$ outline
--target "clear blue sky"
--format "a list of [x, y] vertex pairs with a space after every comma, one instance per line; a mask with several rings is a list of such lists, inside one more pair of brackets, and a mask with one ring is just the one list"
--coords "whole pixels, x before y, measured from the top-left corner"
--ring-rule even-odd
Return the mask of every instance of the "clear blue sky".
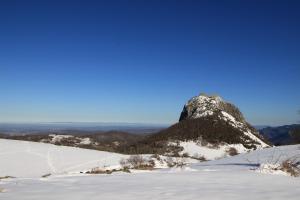
[[189, 98], [203, 92], [210, 94], [219, 94], [225, 99], [237, 105], [250, 123], [273, 125], [295, 123], [300, 117], [297, 113], [300, 107], [300, 1], [269, 1], [265, 0], [217, 1], [177, 1], [173, 0], [155, 1], [129, 0], [111, 1], [27, 1], [1, 0], [0, 5], [0, 122], [122, 122], [171, 123], [176, 122], [184, 104]]

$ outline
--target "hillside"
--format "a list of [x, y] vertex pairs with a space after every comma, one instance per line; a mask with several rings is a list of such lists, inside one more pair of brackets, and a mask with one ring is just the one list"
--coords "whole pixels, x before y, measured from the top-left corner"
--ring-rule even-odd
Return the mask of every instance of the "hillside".
[[[148, 153], [171, 154], [175, 155], [187, 153], [192, 157], [196, 154], [206, 157], [208, 159], [216, 159], [231, 154], [229, 151], [236, 151], [236, 154], [262, 148], [269, 147], [268, 142], [262, 138], [256, 130], [248, 123], [246, 121], [239, 109], [232, 104], [225, 101], [220, 96], [210, 96], [202, 94], [192, 98], [185, 104], [180, 116], [179, 122], [155, 134], [150, 135], [143, 140], [123, 150], [127, 153]], [[217, 156], [212, 157], [208, 155], [210, 151], [215, 151], [219, 150]], [[194, 146], [192, 148], [188, 146]]]

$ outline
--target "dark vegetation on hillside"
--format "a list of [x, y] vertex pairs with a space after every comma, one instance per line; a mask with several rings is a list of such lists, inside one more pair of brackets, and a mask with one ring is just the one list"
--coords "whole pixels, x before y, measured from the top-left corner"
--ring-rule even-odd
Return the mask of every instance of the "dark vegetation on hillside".
[[138, 142], [138, 143], [127, 146], [120, 146], [119, 151], [123, 153], [129, 153], [127, 154], [138, 153], [159, 153], [157, 154], [168, 153], [177, 149], [169, 149], [173, 147], [167, 147], [167, 141], [174, 141], [179, 140], [184, 141], [193, 140], [195, 141], [200, 139], [203, 141], [217, 146], [222, 143], [235, 144], [243, 144], [246, 148], [250, 149], [254, 149], [256, 148], [255, 144], [259, 144], [252, 140], [247, 136], [240, 130], [234, 128], [225, 121], [217, 120], [215, 116], [207, 116], [209, 117], [196, 119], [184, 120], [179, 122], [166, 129], [163, 130], [156, 134], [149, 135], [145, 139]]
[[[20, 140], [38, 142], [52, 143], [52, 138], [49, 134], [70, 135], [75, 136], [70, 138], [63, 138], [59, 141], [56, 141], [52, 144], [59, 145], [68, 146], [99, 150], [105, 151], [116, 152], [119, 146], [126, 146], [130, 144], [136, 143], [142, 140], [146, 137], [146, 134], [135, 134], [117, 131], [101, 132], [96, 133], [94, 132], [77, 131], [73, 132], [68, 130], [65, 134], [61, 134], [61, 130], [59, 133], [54, 132], [50, 132], [47, 134], [44, 132], [40, 134], [24, 135], [14, 135], [0, 134], [0, 138], [7, 139]], [[84, 138], [90, 138], [92, 142], [91, 144], [80, 144], [80, 140]]]

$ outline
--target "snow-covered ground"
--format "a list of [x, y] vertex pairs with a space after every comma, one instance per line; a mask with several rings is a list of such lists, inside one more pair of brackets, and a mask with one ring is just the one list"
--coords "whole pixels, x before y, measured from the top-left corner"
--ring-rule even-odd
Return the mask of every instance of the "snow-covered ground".
[[202, 156], [207, 160], [213, 160], [227, 157], [229, 154], [230, 148], [234, 148], [237, 152], [238, 153], [245, 153], [251, 150], [246, 149], [242, 144], [226, 144], [220, 145], [217, 147], [213, 147], [213, 145], [209, 144], [208, 144], [204, 146], [193, 141], [187, 141], [185, 142], [179, 142], [179, 146], [183, 148], [182, 153], [181, 151], [182, 154], [186, 153], [190, 156], [194, 157], [198, 157]]
[[[18, 172], [21, 178], [4, 179], [0, 181], [0, 187], [3, 191], [0, 195], [0, 199], [11, 200], [52, 200], [57, 199], [88, 200], [99, 199], [104, 200], [125, 199], [176, 199], [228, 199], [232, 200], [239, 199], [299, 199], [300, 193], [300, 178], [280, 175], [264, 174], [256, 170], [258, 165], [266, 163], [277, 163], [291, 157], [295, 158], [300, 155], [300, 145], [268, 148], [213, 161], [194, 163], [182, 168], [161, 169], [152, 171], [134, 172], [129, 174], [120, 172], [107, 175], [93, 175], [62, 173], [73, 167], [73, 171], [86, 169], [90, 167], [95, 167], [95, 164], [114, 164], [118, 165], [119, 159], [125, 155], [66, 147], [56, 146], [49, 144], [30, 143], [19, 141], [0, 140], [0, 165], [1, 175], [18, 176], [13, 173]], [[61, 173], [45, 178], [37, 178], [37, 174], [49, 173], [52, 165]], [[32, 156], [36, 162], [27, 163]], [[39, 167], [47, 169], [38, 173], [32, 171], [40, 171]], [[46, 162], [50, 158], [52, 164], [48, 166]], [[33, 178], [22, 178], [33, 174]], [[44, 162], [43, 166], [37, 162]]]
[[161, 171], [145, 173], [129, 174], [99, 175], [60, 177], [50, 177], [47, 179], [21, 179], [6, 181], [0, 186], [5, 188], [6, 192], [0, 194], [0, 199], [7, 200], [55, 200], [60, 199], [83, 200], [110, 200], [149, 199], [171, 199], [175, 200], [190, 199], [218, 200], [221, 199], [225, 200], [246, 199], [270, 199], [274, 200], [279, 199], [298, 200], [300, 193], [300, 180], [295, 178], [280, 176], [260, 174], [247, 171], [233, 171], [231, 172], [198, 170], [200, 171], [187, 171], [165, 172]]
[[95, 167], [112, 168], [118, 168], [120, 159], [129, 157], [121, 154], [100, 151], [83, 149], [74, 147], [58, 146], [51, 144], [12, 140], [0, 139], [0, 176], [29, 177], [40, 177], [46, 174], [59, 174], [74, 173], [91, 169]]

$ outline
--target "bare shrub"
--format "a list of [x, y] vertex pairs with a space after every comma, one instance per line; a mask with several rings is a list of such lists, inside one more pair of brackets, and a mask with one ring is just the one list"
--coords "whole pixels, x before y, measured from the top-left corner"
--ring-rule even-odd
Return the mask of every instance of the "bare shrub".
[[129, 170], [130, 168], [144, 170], [149, 170], [154, 168], [155, 164], [156, 163], [152, 160], [148, 160], [144, 159], [141, 155], [131, 155], [127, 160], [123, 159], [120, 160], [120, 165], [124, 168], [122, 169]]
[[260, 164], [258, 168], [256, 169], [260, 171], [260, 172], [264, 172], [271, 173], [278, 171], [284, 172], [289, 175], [295, 177], [299, 177], [300, 175], [300, 162], [298, 159], [300, 158], [293, 157], [295, 158], [290, 158], [279, 162], [279, 157], [276, 162], [272, 162], [264, 164]]
[[126, 168], [124, 167], [129, 168], [130, 166], [130, 165], [126, 159], [124, 158], [122, 158], [119, 162], [122, 168]]
[[93, 168], [89, 171], [85, 172], [88, 174], [110, 174], [114, 171], [117, 171], [115, 170], [106, 170], [98, 167], [94, 167], [96, 168]]
[[140, 155], [134, 155], [130, 156], [127, 160], [127, 162], [133, 166], [133, 168], [138, 168], [146, 163], [146, 160]]
[[288, 159], [284, 161], [280, 164], [280, 168], [281, 170], [286, 172], [292, 176], [296, 177], [300, 176], [300, 169], [298, 165], [299, 165], [299, 162], [297, 162], [293, 160]]
[[120, 164], [122, 168], [121, 170], [124, 172], [126, 172], [130, 173], [130, 163], [124, 158], [122, 158], [119, 163], [120, 163]]
[[229, 154], [227, 155], [234, 156], [239, 154], [236, 148], [232, 147], [230, 147], [226, 152]]

